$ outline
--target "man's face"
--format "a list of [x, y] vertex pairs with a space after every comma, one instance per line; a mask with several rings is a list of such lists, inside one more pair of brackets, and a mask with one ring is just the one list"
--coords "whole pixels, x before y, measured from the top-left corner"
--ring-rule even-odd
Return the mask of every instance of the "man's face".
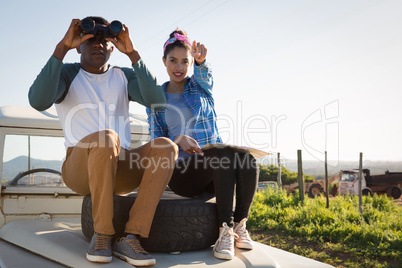
[[107, 63], [113, 50], [112, 43], [102, 38], [102, 34], [98, 33], [97, 35], [89, 39], [81, 44], [78, 51], [81, 55], [81, 67], [85, 70], [89, 72], [96, 73], [104, 73], [107, 69]]

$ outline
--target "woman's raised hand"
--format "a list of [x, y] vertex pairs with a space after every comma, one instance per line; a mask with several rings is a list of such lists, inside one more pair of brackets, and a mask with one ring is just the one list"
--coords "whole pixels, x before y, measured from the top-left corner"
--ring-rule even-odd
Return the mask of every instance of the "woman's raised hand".
[[205, 61], [207, 53], [207, 48], [202, 44], [198, 42], [198, 44], [194, 39], [191, 50], [191, 54], [194, 58], [197, 64], [199, 65], [203, 63]]

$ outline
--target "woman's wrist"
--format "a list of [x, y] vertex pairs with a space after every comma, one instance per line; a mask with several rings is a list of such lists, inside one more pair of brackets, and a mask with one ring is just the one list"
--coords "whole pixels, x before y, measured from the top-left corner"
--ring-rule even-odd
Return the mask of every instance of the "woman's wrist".
[[195, 63], [198, 67], [199, 66], [205, 63], [206, 61], [206, 59], [205, 59], [201, 61], [200, 62], [196, 60], [195, 59]]
[[184, 135], [179, 135], [175, 136], [173, 140], [174, 142], [175, 143], [180, 146], [179, 144], [182, 140], [182, 136]]

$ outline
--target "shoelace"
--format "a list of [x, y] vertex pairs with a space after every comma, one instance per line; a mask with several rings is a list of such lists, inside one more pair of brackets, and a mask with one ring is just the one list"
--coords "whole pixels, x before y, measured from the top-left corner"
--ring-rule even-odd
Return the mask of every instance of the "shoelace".
[[139, 240], [137, 239], [128, 239], [126, 240], [129, 246], [133, 249], [135, 253], [139, 253], [148, 254], [142, 247], [140, 244]]
[[95, 250], [108, 250], [108, 249], [110, 246], [111, 242], [111, 238], [110, 236], [96, 233], [95, 236]]
[[218, 239], [215, 244], [213, 248], [213, 252], [219, 243], [220, 244], [222, 245], [221, 248], [223, 250], [231, 250], [232, 247], [233, 249], [233, 244], [230, 238], [233, 236], [233, 237], [238, 238], [238, 235], [232, 231], [228, 225], [224, 222], [223, 224], [223, 228]]
[[246, 218], [242, 220], [241, 220], [239, 224], [235, 227], [234, 232], [238, 235], [238, 239], [240, 240], [244, 240], [251, 241], [251, 239], [248, 234], [248, 232], [246, 228], [246, 224], [247, 219]]

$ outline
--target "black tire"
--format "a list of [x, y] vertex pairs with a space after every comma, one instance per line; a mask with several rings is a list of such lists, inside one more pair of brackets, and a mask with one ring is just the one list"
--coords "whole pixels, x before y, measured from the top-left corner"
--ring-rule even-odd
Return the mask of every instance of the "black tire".
[[313, 198], [317, 196], [322, 193], [323, 193], [323, 187], [322, 189], [321, 185], [318, 184], [314, 184], [310, 186], [309, 191], [309, 197]]
[[393, 197], [395, 199], [399, 199], [401, 196], [401, 189], [398, 187], [391, 187], [387, 192], [388, 196]]
[[370, 196], [368, 195], [373, 196], [371, 189], [367, 188], [362, 190], [362, 195], [365, 196]]
[[335, 197], [337, 195], [338, 191], [338, 186], [335, 184], [334, 184], [331, 190], [331, 195]]
[[[216, 204], [213, 199], [203, 198], [184, 198], [174, 194], [165, 192], [157, 207], [154, 218], [148, 238], [140, 238], [140, 242], [144, 249], [150, 252], [164, 252], [187, 251], [207, 248], [214, 244], [218, 237], [219, 233], [219, 229]], [[113, 222], [116, 233], [116, 237], [122, 235], [128, 218], [129, 211], [135, 201], [136, 193], [133, 193], [127, 196], [114, 196], [114, 215]], [[92, 214], [92, 204], [90, 196], [85, 196], [83, 202], [81, 220], [83, 234], [90, 239], [94, 232]]]

